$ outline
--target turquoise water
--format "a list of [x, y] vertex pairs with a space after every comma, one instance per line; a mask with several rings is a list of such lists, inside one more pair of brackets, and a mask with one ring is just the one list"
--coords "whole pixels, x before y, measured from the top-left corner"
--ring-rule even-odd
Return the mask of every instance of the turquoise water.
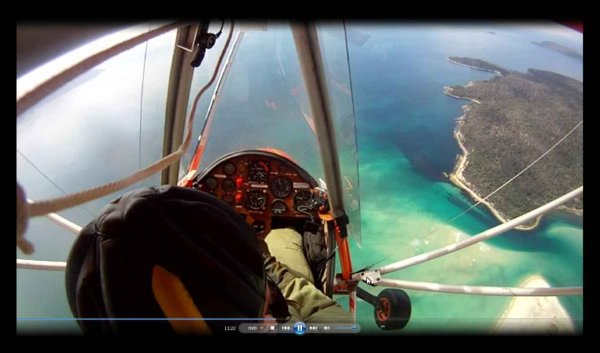
[[[352, 244], [353, 264], [356, 269], [375, 263], [383, 265], [463, 239], [498, 224], [485, 208], [477, 208], [451, 224], [446, 221], [473, 204], [441, 174], [451, 171], [459, 150], [453, 135], [456, 120], [466, 102], [445, 96], [442, 87], [492, 78], [492, 74], [447, 63], [447, 56], [468, 56], [480, 58], [510, 69], [523, 71], [529, 68], [547, 69], [582, 80], [582, 62], [534, 45], [530, 41], [552, 40], [579, 50], [582, 37], [559, 31], [558, 27], [535, 28], [524, 26], [484, 26], [378, 25], [349, 25], [349, 29], [369, 36], [363, 45], [350, 43], [349, 48], [358, 136], [361, 210], [362, 245]], [[161, 89], [166, 89], [166, 71], [157, 69], [151, 78], [155, 92], [144, 89], [144, 123], [137, 122], [142, 68], [122, 64], [142, 61], [144, 48], [138, 47], [112, 66], [120, 69], [112, 78], [101, 68], [80, 80], [101, 83], [112, 90], [102, 91], [88, 86], [89, 93], [68, 88], [54, 101], [32, 113], [32, 118], [19, 120], [17, 148], [66, 191], [73, 191], [118, 177], [159, 156], [161, 150], [153, 142], [162, 135]], [[268, 43], [257, 39], [263, 32], [246, 34], [218, 107], [223, 123], [214, 125], [203, 165], [210, 163], [209, 154], [217, 156], [239, 147], [261, 147], [265, 144], [286, 149], [316, 176], [322, 174], [316, 143], [289, 93], [290, 85], [280, 82], [275, 62], [264, 54], [274, 50]], [[513, 232], [448, 256], [395, 273], [392, 277], [419, 281], [478, 285], [515, 286], [529, 275], [540, 274], [553, 286], [583, 286], [583, 231], [580, 219], [557, 213], [545, 218], [539, 228], [531, 232]], [[413, 304], [412, 321], [399, 333], [438, 332], [490, 332], [511, 298], [472, 296], [408, 291]], [[17, 317], [71, 317], [65, 295], [63, 273], [17, 270]], [[33, 219], [29, 233], [40, 249], [31, 258], [62, 261], [66, 259], [73, 237], [45, 219]], [[18, 179], [34, 199], [60, 195], [60, 191], [17, 154]], [[111, 196], [61, 214], [77, 223], [85, 225]], [[57, 322], [18, 322], [18, 329], [38, 331], [78, 331], [73, 321]], [[583, 306], [581, 297], [562, 297], [561, 303], [582, 329]], [[382, 332], [374, 326], [372, 308], [359, 300], [358, 317], [365, 331]], [[161, 68], [167, 67], [171, 56], [167, 45], [149, 47], [148, 56], [160, 55]], [[92, 100], [88, 106], [74, 110], [71, 103], [86, 96]], [[142, 158], [138, 161], [138, 138], [144, 143]], [[159, 181], [153, 177], [142, 185], [152, 185]], [[141, 124], [145, 131], [140, 137], [137, 130]], [[287, 124], [290, 117], [296, 118], [296, 124]], [[56, 129], [58, 122], [70, 129]], [[425, 234], [439, 228], [437, 232], [425, 238]], [[17, 258], [28, 258], [17, 250]], [[203, 97], [205, 111], [209, 97]], [[380, 289], [368, 287], [375, 295]], [[121, 84], [115, 87], [116, 76]]]
[[[351, 26], [370, 37], [363, 47], [351, 46], [350, 51], [360, 156], [361, 202], [363, 241], [362, 248], [353, 247], [353, 267], [359, 268], [381, 260], [382, 265], [431, 250], [482, 231], [499, 223], [484, 209], [477, 209], [449, 224], [445, 222], [473, 204], [458, 189], [447, 183], [442, 173], [451, 171], [459, 150], [453, 137], [454, 119], [462, 114], [462, 106], [467, 102], [443, 96], [443, 86], [491, 78], [491, 74], [451, 64], [446, 61], [447, 56], [466, 56], [480, 58], [510, 69], [543, 68], [581, 79], [582, 62], [533, 45], [528, 41], [553, 40], [577, 48], [577, 35], [574, 41], [565, 41], [563, 37], [549, 39], [551, 32], [525, 28], [518, 31], [500, 26], [452, 28], [444, 27], [401, 27], [377, 28], [369, 26]], [[546, 217], [539, 228], [531, 232], [511, 232], [501, 237], [435, 260], [392, 274], [394, 278], [441, 283], [501, 286], [516, 286], [529, 275], [540, 274], [553, 286], [582, 286], [582, 221], [568, 217], [555, 215]], [[402, 332], [412, 333], [430, 330], [438, 332], [489, 332], [509, 302], [509, 298], [430, 293], [408, 291], [413, 303], [412, 320]], [[577, 328], [582, 329], [582, 297], [562, 297], [561, 302], [575, 321]], [[368, 330], [373, 329], [372, 309], [360, 300], [357, 313]], [[439, 231], [423, 239], [424, 235], [439, 226]]]

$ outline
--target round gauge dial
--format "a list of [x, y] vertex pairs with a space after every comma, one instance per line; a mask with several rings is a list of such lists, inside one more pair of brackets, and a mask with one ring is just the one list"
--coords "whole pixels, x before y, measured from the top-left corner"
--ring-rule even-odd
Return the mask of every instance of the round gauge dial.
[[235, 190], [236, 186], [236, 185], [233, 179], [229, 178], [225, 178], [223, 182], [223, 189], [228, 192]]
[[208, 177], [205, 181], [204, 183], [209, 190], [213, 190], [217, 188], [218, 184], [218, 180], [216, 178], [212, 177]]
[[251, 191], [247, 193], [246, 201], [247, 207], [253, 210], [259, 210], [263, 208], [266, 204], [266, 196], [263, 190], [251, 190]]
[[308, 189], [301, 189], [296, 192], [296, 194], [294, 197], [294, 205], [296, 209], [297, 209], [302, 206], [307, 207], [305, 206], [309, 206], [312, 196], [311, 191]]
[[271, 211], [273, 215], [280, 215], [287, 211], [287, 207], [286, 203], [281, 200], [275, 200], [271, 205]]
[[271, 183], [271, 191], [275, 197], [280, 198], [284, 198], [288, 196], [291, 192], [292, 190], [292, 182], [289, 178], [285, 177], [276, 177]]
[[248, 181], [256, 183], [266, 183], [268, 178], [269, 171], [269, 167], [268, 162], [254, 160], [249, 163], [248, 170]]
[[234, 163], [230, 162], [229, 162], [224, 165], [223, 170], [226, 175], [233, 175], [236, 171], [236, 167]]

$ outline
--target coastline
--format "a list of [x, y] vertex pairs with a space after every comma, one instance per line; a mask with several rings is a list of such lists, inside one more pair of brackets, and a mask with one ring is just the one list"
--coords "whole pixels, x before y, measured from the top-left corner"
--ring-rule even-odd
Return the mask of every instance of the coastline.
[[[464, 123], [465, 116], [469, 109], [468, 105], [463, 106], [464, 114], [457, 118], [457, 125], [454, 131], [454, 136], [462, 152], [462, 154], [458, 156], [458, 160], [453, 171], [448, 176], [449, 180], [456, 186], [465, 191], [477, 202], [479, 202], [487, 207], [490, 211], [500, 222], [505, 223], [508, 221], [499, 211], [495, 209], [492, 203], [485, 200], [472, 189], [472, 184], [467, 181], [463, 176], [463, 172], [468, 163], [468, 152], [463, 143], [463, 137], [460, 131], [460, 129]], [[525, 231], [533, 231], [541, 222], [542, 216], [538, 216], [532, 225], [519, 225], [514, 229]], [[443, 88], [445, 94], [454, 98], [461, 99], [467, 99], [480, 104], [480, 102], [471, 98], [455, 96], [451, 94], [452, 88], [447, 86]]]
[[[499, 203], [498, 205], [499, 209], [495, 208], [493, 202], [489, 201], [484, 201], [482, 196], [475, 192], [476, 183], [469, 183], [464, 172], [467, 167], [469, 162], [467, 149], [465, 148], [466, 138], [461, 132], [462, 127], [467, 116], [474, 104], [482, 104], [479, 100], [466, 96], [472, 94], [469, 92], [480, 92], [473, 95], [479, 99], [484, 99], [490, 95], [485, 94], [487, 86], [482, 86], [483, 91], [479, 90], [479, 85], [489, 81], [503, 80], [497, 77], [486, 81], [471, 81], [462, 86], [444, 86], [444, 94], [457, 99], [466, 99], [471, 102], [463, 107], [463, 114], [456, 119], [457, 123], [454, 132], [454, 136], [462, 152], [457, 156], [457, 160], [454, 168], [450, 175], [443, 173], [454, 185], [463, 190], [473, 199], [486, 206], [498, 221], [505, 223], [513, 217], [512, 212], [510, 217], [499, 210], [504, 209], [505, 213], [512, 209], [511, 205], [505, 205], [495, 198]], [[470, 68], [494, 73], [501, 77], [504, 75], [519, 74], [518, 72], [505, 69], [480, 59], [453, 57], [447, 57], [448, 62], [458, 65], [465, 66]], [[562, 212], [579, 217], [583, 217], [583, 208], [580, 202], [574, 202], [568, 206], [562, 205], [556, 208], [556, 211]], [[514, 229], [525, 231], [529, 231], [533, 230], [540, 225], [544, 215], [540, 215], [533, 220], [518, 226]], [[523, 202], [528, 206], [526, 209], [530, 209], [535, 208], [538, 203], [530, 202], [528, 200]], [[504, 195], [511, 198], [516, 196], [508, 190]], [[469, 91], [469, 87], [476, 86], [474, 91]], [[480, 190], [484, 195], [488, 193], [484, 190]], [[484, 153], [489, 156], [490, 152], [488, 151]], [[495, 102], [489, 102], [493, 106]], [[457, 59], [456, 61], [451, 58]]]
[[557, 210], [573, 214], [579, 217], [583, 217], [583, 211], [582, 209], [578, 209], [572, 208], [562, 205], [558, 207], [557, 206]]
[[[507, 306], [502, 315], [491, 332], [499, 334], [509, 333], [530, 334], [575, 334], [576, 330], [572, 319], [568, 313], [556, 297], [514, 297]], [[549, 288], [550, 286], [542, 276], [536, 274], [528, 277], [520, 283], [518, 287], [535, 288]]]
[[[453, 94], [452, 91], [452, 87], [448, 86], [444, 86], [444, 94], [457, 99], [464, 99], [469, 100], [475, 103], [480, 104], [481, 104], [481, 102], [475, 99], [467, 97], [458, 96]], [[464, 87], [469, 87], [474, 85], [474, 83], [475, 82], [471, 81]]]
[[453, 60], [451, 60], [448, 56], [447, 60], [451, 63], [458, 65], [460, 65], [474, 69], [494, 73], [499, 76], [502, 77], [504, 76], [499, 72], [499, 71], [487, 69], [475, 66], [465, 64], [457, 62]]

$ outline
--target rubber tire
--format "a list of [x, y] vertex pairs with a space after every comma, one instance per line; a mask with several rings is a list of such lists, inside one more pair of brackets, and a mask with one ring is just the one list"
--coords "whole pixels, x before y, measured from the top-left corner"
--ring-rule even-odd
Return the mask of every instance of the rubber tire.
[[410, 319], [412, 306], [409, 296], [405, 291], [398, 289], [386, 289], [381, 291], [377, 297], [377, 304], [374, 308], [374, 317], [378, 327], [384, 330], [390, 330], [401, 329], [405, 327]]

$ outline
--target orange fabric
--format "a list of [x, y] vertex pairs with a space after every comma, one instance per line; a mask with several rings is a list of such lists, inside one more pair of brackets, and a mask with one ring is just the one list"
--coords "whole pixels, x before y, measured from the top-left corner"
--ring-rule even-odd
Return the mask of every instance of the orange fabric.
[[[167, 318], [197, 318], [202, 319], [203, 317], [193, 301], [185, 286], [179, 278], [160, 266], [153, 266], [152, 287], [155, 298], [159, 304], [163, 312]], [[169, 320], [171, 327], [178, 333], [211, 334], [212, 332], [204, 320]]]

